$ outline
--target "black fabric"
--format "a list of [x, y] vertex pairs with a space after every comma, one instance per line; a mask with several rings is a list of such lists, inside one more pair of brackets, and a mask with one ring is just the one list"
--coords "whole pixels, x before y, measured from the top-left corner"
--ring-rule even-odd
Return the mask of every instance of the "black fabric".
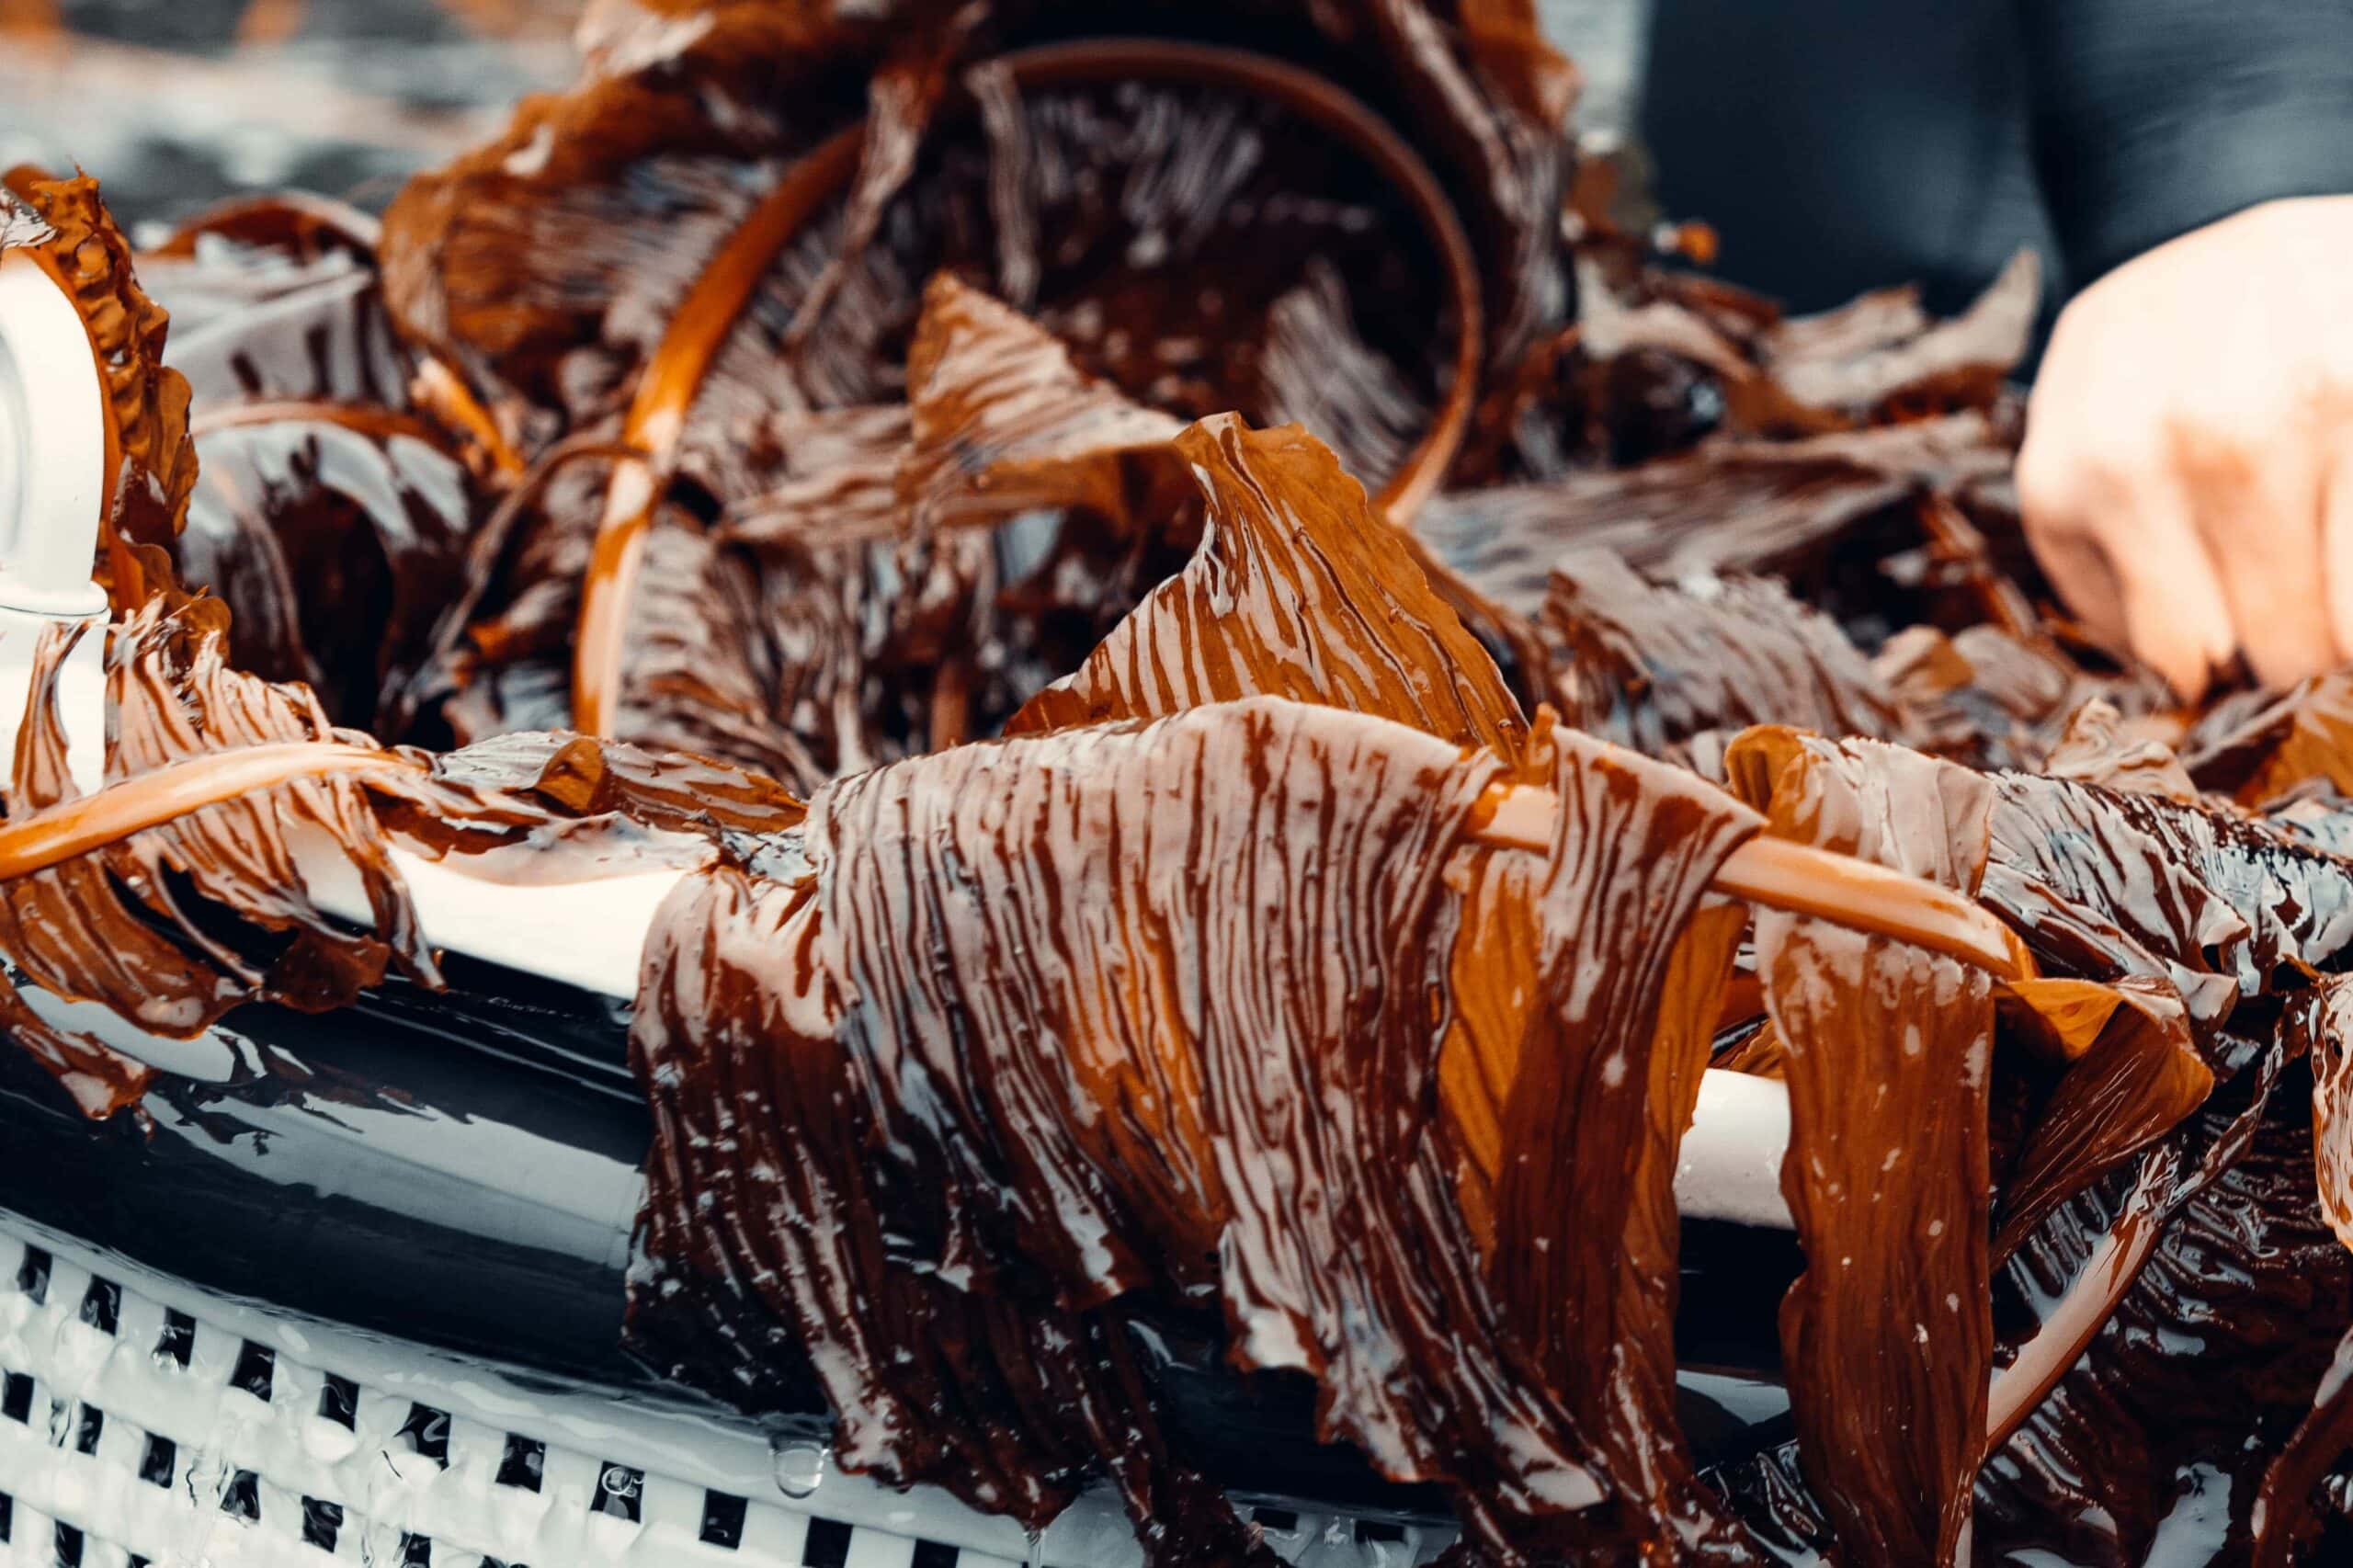
[[1916, 279], [1938, 313], [1961, 309], [2022, 244], [2055, 258], [2029, 150], [2025, 77], [2009, 0], [1654, 0], [1638, 131], [1655, 162], [1657, 196], [1669, 216], [1705, 218], [1722, 235], [1723, 273], [1800, 311], [1830, 308], [1866, 290]]
[[2141, 250], [2271, 197], [2353, 190], [2353, 0], [1954, 0], [1939, 5], [1876, 0], [1654, 0], [1639, 130], [1658, 167], [1657, 195], [1670, 215], [1705, 217], [1720, 230], [1725, 274], [1802, 310], [1828, 307], [1864, 289], [1918, 278], [1933, 310], [1959, 309], [2020, 244], [2044, 253], [2049, 306]]
[[2037, 162], [2074, 277], [2084, 283], [2169, 238], [2261, 201], [2278, 198], [2353, 191], [2353, 0], [2016, 0], [2029, 76]]

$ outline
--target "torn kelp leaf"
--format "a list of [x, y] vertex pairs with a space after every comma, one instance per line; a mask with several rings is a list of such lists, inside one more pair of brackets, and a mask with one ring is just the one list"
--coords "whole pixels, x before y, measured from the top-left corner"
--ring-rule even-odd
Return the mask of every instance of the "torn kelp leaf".
[[1568, 722], [1625, 745], [1721, 777], [1722, 745], [1754, 723], [1774, 722], [1833, 735], [1903, 741], [1914, 734], [1898, 702], [1835, 621], [1799, 604], [1772, 579], [1736, 575], [1691, 579], [1681, 585], [1653, 584], [1608, 553], [1580, 551], [1554, 566], [1541, 625], [1552, 649], [1554, 698]]
[[1208, 520], [1201, 548], [1184, 571], [1154, 591], [1072, 675], [1036, 698], [1008, 727], [1017, 732], [1163, 713], [1242, 695], [1280, 695], [1393, 718], [1463, 744], [1486, 744], [1515, 756], [1525, 744], [1526, 723], [1486, 653], [1431, 590], [1399, 534], [1375, 514], [1328, 449], [1295, 427], [1258, 432], [1226, 415], [1189, 428], [1173, 445], [1198, 484]]

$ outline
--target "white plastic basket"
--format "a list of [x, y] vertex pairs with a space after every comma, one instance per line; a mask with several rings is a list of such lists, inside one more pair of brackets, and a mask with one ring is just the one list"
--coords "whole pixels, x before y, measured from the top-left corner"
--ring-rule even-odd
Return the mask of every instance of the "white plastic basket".
[[[934, 1490], [901, 1494], [829, 1469], [819, 1451], [778, 1451], [757, 1428], [523, 1380], [425, 1349], [256, 1310], [100, 1256], [10, 1214], [0, 1217], [0, 1564], [95, 1568], [313, 1568], [339, 1561], [405, 1568], [1122, 1568], [1141, 1561], [1126, 1522], [1107, 1497], [1086, 1497], [1037, 1542]], [[1452, 1530], [1402, 1518], [1339, 1517], [1273, 1499], [1252, 1506], [1279, 1552], [1302, 1568], [1408, 1568], [1437, 1555]], [[803, 1495], [787, 1497], [778, 1477], [812, 1475]]]

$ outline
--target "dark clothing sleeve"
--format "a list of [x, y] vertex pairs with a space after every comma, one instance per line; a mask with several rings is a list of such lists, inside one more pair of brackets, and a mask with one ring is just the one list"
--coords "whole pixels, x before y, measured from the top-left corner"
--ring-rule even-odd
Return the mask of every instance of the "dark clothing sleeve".
[[2072, 284], [2079, 288], [2155, 244], [2259, 202], [2284, 197], [2353, 192], [2353, 0], [2015, 0], [2027, 70], [2035, 158]]
[[[1653, 155], [1656, 195], [1669, 216], [1706, 219], [1722, 237], [1722, 274], [1803, 312], [1841, 305], [1864, 290], [1918, 281], [1932, 313], [1962, 311], [2019, 246], [2053, 250], [2029, 150], [2025, 75], [2012, 0], [1654, 0], [1639, 104], [1639, 135]], [[1574, 53], [1579, 39], [1555, 34]]]

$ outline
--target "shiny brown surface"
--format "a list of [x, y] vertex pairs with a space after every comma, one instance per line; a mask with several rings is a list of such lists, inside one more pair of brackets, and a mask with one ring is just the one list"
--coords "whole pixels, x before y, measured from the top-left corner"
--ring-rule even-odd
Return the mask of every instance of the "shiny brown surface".
[[[710, 38], [679, 35], [663, 69], [624, 69], [527, 111], [511, 148], [416, 182], [387, 216], [388, 286], [400, 320], [453, 357], [489, 358], [522, 396], [583, 426], [601, 413], [582, 400], [598, 357], [634, 377], [620, 435], [648, 455], [611, 475], [593, 547], [548, 556], [578, 582], [568, 717], [587, 731], [659, 739], [631, 727], [620, 649], [634, 639], [627, 604], [662, 491], [678, 478], [731, 507], [755, 506], [782, 475], [737, 439], [750, 423], [840, 412], [891, 396], [914, 307], [910, 286], [944, 268], [989, 282], [1073, 343], [1086, 369], [1156, 403], [1199, 415], [1237, 406], [1265, 420], [1304, 415], [1343, 441], [1401, 518], [1438, 483], [1461, 436], [1483, 358], [1482, 286], [1521, 294], [1559, 264], [1538, 235], [1553, 151], [1518, 130], [1532, 106], [1559, 104], [1559, 72], [1517, 68], [1507, 91], [1462, 74], [1449, 48], [1407, 19], [1311, 15], [1345, 60], [1371, 35], [1402, 69], [1366, 76], [1393, 101], [1402, 79], [1416, 88], [1405, 135], [1312, 67], [1195, 40], [1106, 38], [1005, 49], [995, 40], [1058, 9], [1010, 3], [1001, 9], [905, 6], [903, 36], [876, 67], [866, 126], [713, 111], [745, 83], [814, 75], [828, 51], [850, 67], [878, 40], [859, 21], [822, 11], [756, 20], [750, 7], [719, 7]], [[1469, 193], [1509, 204], [1514, 257], [1482, 256], [1423, 159], [1436, 153], [1482, 169]], [[610, 248], [604, 226], [574, 214], [675, 195], [682, 242], [666, 256]], [[1532, 29], [1507, 44], [1480, 28], [1465, 51], [1495, 58], [1541, 51]], [[571, 356], [562, 376], [538, 357], [587, 328], [606, 341]], [[600, 321], [554, 306], [600, 289], [615, 307]], [[1452, 339], [1444, 367], [1423, 362], [1433, 323]], [[491, 722], [563, 714], [537, 698]], [[790, 669], [754, 677], [790, 698]], [[1347, 374], [1326, 373], [1333, 354], [1356, 356]], [[480, 714], [463, 714], [452, 728], [480, 734]], [[768, 193], [745, 204], [733, 192], [748, 183]], [[1483, 212], [1491, 245], [1507, 220]]]
[[642, 370], [620, 434], [623, 443], [644, 450], [643, 458], [625, 460], [616, 472], [581, 589], [580, 622], [574, 657], [572, 702], [574, 726], [589, 735], [609, 734], [620, 678], [626, 602], [642, 564], [654, 501], [652, 475], [669, 467], [703, 377], [756, 284], [778, 253], [854, 167], [860, 139], [855, 131], [844, 130], [801, 161], [747, 214], [691, 287]]
[[2313, 1407], [2266, 1473], [2251, 1517], [2254, 1544], [2251, 1561], [2264, 1568], [2282, 1568], [2310, 1549], [2317, 1533], [2314, 1494], [2353, 1442], [2353, 1328], [2348, 1330], [2313, 1395]]
[[[213, 641], [189, 634], [151, 606], [116, 633], [110, 771], [125, 784], [81, 798], [65, 770], [63, 734], [49, 689], [66, 643], [53, 635], [43, 647], [30, 717], [18, 740], [8, 795], [8, 833], [21, 872], [6, 883], [1, 942], [25, 976], [61, 996], [98, 1002], [165, 1035], [191, 1036], [238, 1002], [258, 995], [329, 1006], [381, 975], [390, 960], [427, 977], [435, 971], [350, 771], [363, 750], [323, 742], [328, 730], [307, 690], [272, 687], [224, 668]], [[136, 1103], [142, 1075], [96, 1040], [52, 1028], [24, 1005], [11, 984], [4, 994], [13, 1030], [47, 1061], [93, 1117]], [[294, 868], [288, 835], [307, 830], [347, 858], [377, 915], [377, 935], [346, 936], [313, 904]], [[195, 911], [214, 904], [236, 910], [261, 942], [248, 950], [202, 928]]]
[[1834, 620], [1800, 604], [1772, 579], [1738, 576], [1706, 581], [1692, 591], [1650, 582], [1612, 553], [1572, 556], [1554, 565], [1540, 621], [1558, 671], [1549, 693], [1569, 722], [1655, 756], [1667, 756], [1721, 777], [1721, 753], [1728, 738], [1756, 722], [1779, 722], [1835, 734], [1903, 741], [1911, 733], [1896, 699]]
[[[1443, 257], [1457, 345], [1447, 398], [1381, 492], [1383, 509], [1404, 524], [1436, 485], [1459, 445], [1483, 351], [1473, 258], [1457, 220], [1426, 167], [1377, 118], [1320, 79], [1261, 56], [1169, 42], [1108, 40], [1015, 51], [991, 63], [1009, 91], [1135, 83], [1240, 88], [1285, 106], [1353, 145], [1403, 191]], [[804, 157], [745, 216], [692, 285], [642, 373], [621, 438], [646, 450], [645, 468], [658, 472], [671, 461], [703, 378], [766, 272], [823, 203], [848, 183], [865, 150], [864, 180], [877, 168], [876, 150], [897, 144], [893, 121], [887, 117], [869, 128], [846, 128]], [[581, 623], [574, 657], [574, 722], [585, 733], [609, 733], [621, 663], [623, 602], [643, 562], [642, 531], [652, 521], [647, 476], [625, 465], [616, 478], [582, 587]], [[849, 233], [870, 236], [886, 201], [913, 167], [912, 142], [888, 164], [904, 162], [889, 183], [851, 194]], [[795, 314], [792, 334], [802, 336], [830, 305], [847, 257], [837, 256]], [[909, 382], [921, 386], [924, 348], [920, 338], [911, 355]], [[917, 524], [935, 521], [918, 503]]]
[[[689, 869], [647, 953], [633, 1041], [656, 1123], [634, 1333], [663, 1370], [762, 1411], [828, 1397], [843, 1460], [1039, 1523], [1092, 1476], [1113, 1481], [1156, 1562], [1266, 1562], [1265, 1549], [1168, 1433], [1154, 1336], [1225, 1346], [1238, 1386], [1313, 1388], [1323, 1437], [1443, 1490], [1469, 1530], [1459, 1563], [2014, 1561], [2086, 1564], [2334, 1561], [2347, 1490], [2337, 1345], [2352, 1311], [2337, 971], [2353, 960], [2353, 733], [2340, 676], [2188, 712], [2053, 614], [2021, 546], [2006, 480], [2016, 412], [1999, 381], [2029, 278], [1941, 324], [1898, 293], [1808, 320], [1669, 266], [1595, 176], [1567, 183], [1566, 74], [1517, 4], [1148, 6], [1122, 20], [1219, 59], [1238, 40], [1282, 70], [1089, 76], [1142, 48], [1074, 6], [625, 2], [597, 8], [583, 81], [400, 198], [381, 234], [332, 204], [262, 201], [200, 222], [146, 264], [175, 312], [205, 469], [175, 561], [210, 597], [178, 596], [153, 555], [118, 554], [109, 788], [71, 799], [52, 715], [26, 730], [0, 842], [51, 841], [5, 888], [0, 950], [32, 983], [184, 1033], [255, 997], [332, 1007], [391, 965], [432, 981], [387, 845], [543, 883], [655, 864]], [[1789, 1297], [1674, 1207], [1676, 1158], [1707, 1065], [1781, 1078], [1795, 1119], [1784, 1182], [1807, 1260]], [[1671, 1393], [1680, 1360], [1777, 1343], [1798, 1436], [1697, 1475]], [[140, 1070], [6, 995], [8, 1027], [97, 1115], [136, 1098]], [[1461, 452], [1408, 532], [1380, 506], [1457, 392], [1483, 340]], [[327, 922], [291, 869], [294, 837], [348, 858], [377, 908], [372, 933]], [[155, 426], [159, 335], [101, 242], [85, 306], [131, 336]], [[1458, 202], [1483, 333], [1468, 333], [1454, 246], [1411, 190], [1416, 165]], [[1318, 118], [1310, 100], [1362, 105], [1412, 163]], [[1542, 801], [1535, 816], [1496, 842], [1496, 801]]]
[[[718, 846], [799, 824], [801, 806], [771, 782], [696, 759], [658, 759], [572, 737], [518, 737], [478, 750], [438, 756], [383, 750], [332, 725], [307, 687], [264, 681], [226, 665], [217, 626], [154, 599], [110, 631], [106, 785], [84, 794], [70, 778], [54, 684], [71, 638], [52, 631], [38, 652], [28, 718], [18, 737], [0, 829], [0, 946], [22, 977], [63, 999], [96, 1002], [162, 1036], [191, 1038], [239, 1004], [268, 1000], [315, 1012], [342, 1006], [395, 965], [413, 980], [437, 986], [439, 971], [388, 851], [395, 838], [431, 855], [461, 855], [486, 872], [548, 881], [654, 863], [701, 864]], [[148, 1072], [93, 1037], [64, 1028], [27, 1006], [11, 980], [0, 981], [0, 1007], [17, 1041], [43, 1062], [93, 1119], [136, 1106]], [[313, 890], [339, 858], [373, 912], [369, 928], [354, 930], [319, 906]]]
[[1295, 427], [1261, 432], [1229, 415], [1206, 420], [1176, 437], [1172, 449], [1198, 484], [1206, 511], [1206, 538], [1191, 563], [1149, 596], [1072, 674], [1033, 699], [1007, 726], [1013, 733], [1156, 714], [1245, 695], [1280, 695], [1394, 718], [1464, 745], [1488, 745], [1513, 756], [1525, 744], [1527, 725], [1487, 654], [1431, 591], [1396, 533], [1323, 445]]
[[[1448, 945], [1458, 920], [1438, 868], [1499, 762], [1379, 720], [1262, 698], [1199, 709], [1143, 728], [1117, 724], [954, 750], [840, 784], [815, 800], [806, 838], [814, 879], [764, 947], [800, 954], [790, 971], [732, 971], [727, 1001], [699, 999], [707, 954], [743, 951], [728, 881], [674, 900], [637, 1037], [662, 1131], [649, 1236], [661, 1271], [756, 1294], [815, 1344], [853, 1461], [1003, 1507], [1049, 1477], [1050, 1434], [1001, 1437], [983, 1472], [954, 1455], [989, 1428], [943, 1417], [899, 1353], [942, 1332], [891, 1305], [928, 1280], [989, 1282], [988, 1297], [1093, 1311], [1117, 1300], [1223, 1302], [1243, 1363], [1314, 1374], [1326, 1432], [1353, 1438], [1392, 1475], [1451, 1482], [1476, 1533], [1494, 1543], [1584, 1540], [1603, 1520], [1563, 1516], [1604, 1475], [1629, 1501], [1606, 1516], [1632, 1540], [1672, 1528], [1640, 1505], [1675, 1477], [1672, 1437], [1638, 1415], [1656, 1399], [1657, 1262], [1618, 1283], [1614, 1251], [1569, 1246], [1567, 1210], [1503, 1183], [1495, 1264], [1484, 1267], [1456, 1194], [1449, 1142], [1417, 1127], [1444, 1020], [1426, 1005], [1421, 952]], [[1611, 876], [1655, 845], [1647, 870], [1689, 908], [1710, 861], [1755, 822], [1702, 784], [1665, 812], [1638, 783], [1658, 765], [1603, 759], [1577, 742], [1562, 752], [1562, 787], [1594, 781], [1539, 902], [1608, 922], [1630, 949], [1651, 948], [1678, 904], [1620, 892]], [[1524, 1077], [1513, 1108], [1583, 1083], [1615, 1085], [1620, 1110], [1567, 1169], [1631, 1183], [1650, 1073], [1608, 1066], [1647, 1047], [1652, 1012], [1569, 1003], [1575, 970], [1556, 959], [1540, 971], [1568, 1077]], [[712, 1140], [746, 1083], [845, 1074], [824, 1100], [850, 1118], [841, 1161], [783, 1160]], [[1572, 1290], [1602, 1304], [1581, 1326], [1597, 1358], [1529, 1337]], [[1502, 1260], [1537, 1256], [1540, 1236], [1570, 1275], [1516, 1281]], [[1319, 980], [1334, 949], [1363, 955], [1356, 985]], [[718, 1227], [686, 1221], [694, 1193], [738, 1217]], [[1626, 968], [1630, 996], [1655, 997], [1665, 969]], [[1654, 1196], [1671, 1168], [1671, 1147], [1639, 1166]], [[1010, 1114], [1024, 1119], [1018, 1141], [979, 1135]], [[1135, 1507], [1156, 1494], [1113, 1461]], [[1274, 900], [1288, 913], [1271, 930], [1252, 915]], [[983, 1393], [968, 1369], [951, 1409]], [[763, 1141], [798, 1119], [759, 1119]], [[908, 1335], [852, 1346], [844, 1335]], [[1686, 1478], [1681, 1507], [1706, 1513]]]
[[[1991, 1079], [1992, 982], [1948, 959], [1816, 920], [1766, 909], [1756, 916], [1756, 962], [1790, 1086], [1791, 1143], [1781, 1181], [1809, 1265], [1781, 1304], [1781, 1334], [1805, 1472], [1851, 1562], [1891, 1564], [1958, 1562], [1966, 1555], [1972, 1474], [1983, 1446], [1993, 1344], [1989, 1302], [1987, 1095]], [[1864, 741], [1832, 744], [1768, 729], [1744, 736], [1726, 761], [1736, 792], [1768, 812], [1768, 828], [1973, 893], [1984, 868], [1994, 793], [1988, 781], [1957, 767]]]

